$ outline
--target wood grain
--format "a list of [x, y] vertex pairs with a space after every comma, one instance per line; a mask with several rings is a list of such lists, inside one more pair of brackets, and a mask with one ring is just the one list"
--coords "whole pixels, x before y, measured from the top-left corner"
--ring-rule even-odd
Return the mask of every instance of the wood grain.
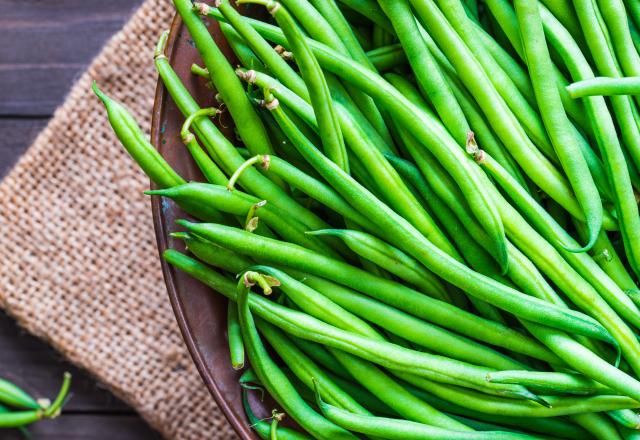
[[75, 79], [97, 53], [111, 35], [121, 28], [126, 19], [140, 2], [140, 0], [112, 0], [108, 1], [90, 0], [83, 1], [79, 0], [0, 0], [0, 28], [2, 32], [0, 53], [0, 115], [50, 115], [61, 102]]

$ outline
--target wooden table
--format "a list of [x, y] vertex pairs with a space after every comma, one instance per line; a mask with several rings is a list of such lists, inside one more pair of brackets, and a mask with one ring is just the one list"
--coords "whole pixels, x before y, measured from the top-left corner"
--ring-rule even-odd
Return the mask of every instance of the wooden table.
[[[0, 0], [0, 178], [6, 173], [45, 125], [55, 109], [63, 100], [74, 80], [81, 73], [111, 35], [119, 29], [141, 0]], [[71, 371], [74, 376], [73, 397], [67, 406], [63, 417], [34, 425], [31, 430], [36, 440], [55, 439], [76, 440], [128, 440], [161, 439], [159, 435], [150, 429], [141, 418], [88, 375], [70, 365], [44, 343], [20, 330], [10, 318], [0, 311], [0, 377], [10, 378], [28, 390], [40, 395], [54, 396], [59, 386], [63, 371]], [[0, 438], [4, 440], [23, 439], [20, 433], [1, 431]]]

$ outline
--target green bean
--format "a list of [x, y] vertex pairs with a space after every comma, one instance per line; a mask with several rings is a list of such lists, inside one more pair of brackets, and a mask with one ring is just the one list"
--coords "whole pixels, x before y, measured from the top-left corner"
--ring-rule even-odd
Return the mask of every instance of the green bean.
[[299, 380], [308, 388], [313, 389], [313, 379], [321, 380], [325, 385], [323, 392], [324, 398], [329, 402], [335, 405], [355, 413], [364, 414], [372, 414], [345, 392], [319, 367], [314, 362], [292, 343], [290, 339], [276, 327], [262, 320], [256, 320], [257, 327], [259, 331], [269, 343], [278, 355], [292, 371]]
[[199, 117], [208, 117], [217, 115], [220, 110], [213, 108], [202, 109], [190, 115], [186, 119], [180, 131], [181, 138], [203, 175], [209, 183], [223, 185], [226, 181], [226, 176], [222, 172], [202, 148], [198, 142], [195, 136], [189, 129], [192, 122]]
[[249, 267], [256, 263], [251, 260], [246, 258], [226, 249], [204, 240], [192, 234], [181, 232], [171, 233], [171, 237], [183, 240], [188, 251], [192, 253], [199, 259], [211, 266], [219, 268], [234, 274], [244, 271]]
[[[237, 30], [241, 35], [246, 41], [280, 81], [288, 88], [292, 90], [294, 95], [298, 95], [309, 102], [309, 94], [306, 86], [303, 80], [293, 71], [289, 65], [276, 55], [269, 45], [245, 20], [234, 11], [227, 11], [228, 8], [233, 9], [222, 4], [225, 16], [221, 16], [217, 10], [211, 8], [207, 5], [199, 3], [195, 6], [201, 13], [213, 15], [217, 19], [227, 19], [227, 15], [232, 19], [232, 23], [237, 26]], [[361, 113], [353, 103], [353, 115], [358, 117], [361, 122], [366, 121], [369, 135], [377, 137], [381, 145], [384, 144], [393, 145], [392, 141], [387, 137], [384, 139]], [[346, 93], [340, 84], [328, 77], [329, 85], [332, 90], [332, 94], [337, 98], [336, 94], [345, 95]], [[285, 44], [287, 40], [284, 40], [280, 43]]]
[[279, 208], [268, 203], [264, 204], [261, 200], [239, 191], [229, 191], [223, 186], [192, 182], [187, 184], [159, 190], [147, 191], [145, 194], [165, 196], [182, 204], [184, 200], [196, 204], [210, 204], [222, 211], [236, 215], [245, 216], [258, 204], [259, 208], [258, 217], [285, 239], [341, 259], [338, 253], [318, 239], [309, 240], [309, 236], [305, 232], [305, 226], [296, 220], [289, 217]]
[[521, 384], [544, 393], [549, 392], [554, 394], [560, 393], [584, 395], [599, 394], [612, 394], [611, 390], [594, 381], [579, 375], [553, 372], [511, 371], [504, 370], [489, 374], [486, 379], [491, 382], [502, 383], [514, 383]]
[[[230, 24], [226, 23], [220, 23], [220, 28], [227, 42], [238, 59], [239, 62], [244, 66], [259, 71], [264, 71], [267, 69], [254, 52], [245, 42]], [[207, 75], [206, 76], [208, 79], [208, 71], [206, 71]], [[196, 3], [193, 8], [197, 8]]]
[[[527, 100], [520, 92], [513, 82], [509, 75], [498, 66], [481, 41], [477, 36], [472, 20], [466, 14], [461, 1], [438, 0], [443, 14], [464, 43], [458, 46], [458, 50], [464, 50], [465, 46], [469, 48], [467, 53], [473, 56], [472, 64], [475, 60], [478, 67], [487, 73], [485, 77], [489, 82], [484, 87], [494, 87], [497, 93], [504, 101], [499, 101], [502, 105], [506, 105], [510, 111], [506, 113], [519, 122], [527, 135], [528, 147], [532, 147], [531, 141], [541, 149], [549, 158], [554, 158], [553, 149], [542, 121], [535, 108], [532, 108]], [[429, 28], [436, 41], [442, 41], [437, 29]], [[452, 63], [456, 65], [456, 56], [450, 57]], [[468, 81], [465, 76], [461, 75], [462, 82]], [[483, 102], [479, 102], [481, 109]], [[420, 15], [423, 20], [425, 15]], [[448, 50], [446, 46], [442, 49]]]
[[637, 398], [640, 394], [640, 384], [633, 377], [604, 361], [590, 350], [561, 332], [552, 331], [547, 327], [535, 323], [529, 322], [525, 326], [535, 337], [559, 356], [576, 371], [622, 394]]
[[[598, 20], [598, 10], [592, 2], [576, 1], [574, 3], [581, 23], [583, 27], [589, 48], [595, 60], [596, 65], [601, 75], [612, 77], [618, 77], [622, 76], [620, 69], [614, 56], [610, 51], [608, 37]], [[621, 129], [622, 137], [630, 152], [636, 167], [640, 162], [640, 131], [635, 121], [633, 103], [630, 96], [613, 96], [611, 100], [613, 109]], [[577, 79], [589, 79], [593, 77], [593, 72], [591, 74]]]
[[[161, 188], [168, 188], [187, 183], [176, 173], [155, 148], [151, 145], [134, 119], [125, 107], [102, 92], [94, 82], [93, 90], [105, 105], [110, 123], [116, 135], [124, 148], [150, 179]], [[225, 219], [218, 210], [206, 205], [196, 205], [186, 201], [181, 205], [182, 209], [200, 219], [208, 221], [225, 222]]]
[[[638, 259], [640, 251], [637, 244], [640, 239], [640, 220], [637, 206], [626, 163], [613, 121], [603, 97], [590, 97], [585, 99], [585, 105], [593, 124], [597, 142], [602, 154], [613, 189], [616, 196], [614, 200], [616, 212], [625, 244], [625, 251], [628, 257], [632, 268], [636, 271], [638, 267], [635, 263]], [[568, 64], [573, 80], [579, 80], [593, 78], [593, 71], [575, 43], [569, 37], [567, 32], [548, 14], [541, 10], [546, 32], [549, 40], [554, 40], [557, 47], [562, 49], [561, 54]], [[590, 9], [588, 5], [584, 5], [584, 12], [587, 16]], [[588, 20], [588, 16], [582, 19]]]
[[501, 188], [505, 191], [527, 218], [540, 232], [544, 236], [551, 242], [563, 248], [572, 253], [583, 252], [594, 246], [594, 239], [590, 237], [586, 246], [580, 247], [572, 237], [563, 229], [558, 224], [532, 197], [497, 161], [492, 158], [490, 154], [478, 149], [471, 138], [470, 143], [467, 149], [475, 158], [476, 162], [481, 165]]
[[597, 77], [575, 82], [566, 87], [566, 89], [573, 99], [589, 96], [601, 96], [624, 95], [640, 95], [640, 76], [617, 78], [601, 77]]
[[125, 107], [116, 101], [110, 98], [100, 90], [95, 82], [92, 83], [93, 91], [103, 103], [107, 111], [109, 121], [116, 135], [127, 151], [149, 177], [160, 186], [165, 187], [170, 187], [186, 183], [166, 162], [149, 142], [135, 120]]
[[585, 247], [582, 251], [590, 249], [596, 241], [602, 225], [603, 210], [601, 200], [597, 189], [583, 156], [580, 151], [578, 136], [572, 129], [563, 107], [552, 77], [552, 65], [544, 35], [542, 20], [539, 14], [539, 8], [536, 0], [515, 0], [515, 8], [519, 22], [529, 71], [537, 101], [546, 127], [554, 148], [567, 175], [575, 194], [584, 212], [587, 226], [589, 231], [589, 238]]
[[265, 128], [245, 93], [240, 82], [234, 73], [226, 58], [215, 43], [208, 30], [197, 14], [192, 9], [192, 4], [190, 0], [173, 0], [174, 5], [194, 41], [208, 71], [212, 82], [226, 105], [235, 122], [238, 132], [248, 149], [254, 154], [263, 154], [272, 152]]
[[238, 317], [237, 306], [234, 302], [230, 301], [229, 300], [227, 308], [227, 335], [231, 360], [231, 364], [234, 370], [239, 370], [244, 367], [245, 357], [244, 345], [242, 339]]
[[[452, 29], [447, 25], [432, 1], [424, 1], [418, 2], [414, 0], [414, 5], [419, 15], [429, 27], [430, 31], [436, 40], [447, 41], [447, 47], [453, 48], [448, 55], [461, 74], [466, 74], [467, 87], [473, 90], [497, 134], [505, 143], [511, 147], [511, 152], [532, 180], [549, 195], [560, 203], [574, 215], [582, 219], [582, 213], [576, 205], [568, 183], [546, 158], [542, 156], [527, 137], [509, 112], [502, 100], [488, 83], [489, 79], [480, 65], [472, 68], [475, 59]], [[458, 28], [463, 27], [462, 16], [465, 13], [454, 6], [444, 9], [451, 12], [450, 19], [455, 18]], [[474, 39], [469, 35], [465, 41], [468, 43]], [[537, 164], [535, 168], [530, 167], [534, 160]], [[537, 146], [545, 146], [538, 139]]]
[[0, 379], [0, 402], [4, 404], [19, 408], [37, 410], [43, 407], [31, 396], [16, 385], [4, 379]]
[[386, 71], [398, 66], [407, 62], [406, 56], [402, 50], [400, 44], [394, 44], [392, 45], [384, 46], [368, 51], [367, 56], [371, 62], [378, 71]]
[[[290, 215], [313, 230], [329, 226], [325, 222], [293, 200], [283, 189], [256, 170], [248, 170], [243, 176], [240, 182], [248, 191], [262, 198], [269, 200], [275, 205], [288, 211]], [[219, 158], [221, 167], [224, 171], [230, 174], [244, 162], [243, 158], [215, 126], [212, 121], [205, 118], [200, 118], [193, 121], [194, 130], [201, 140], [205, 148], [214, 159]], [[192, 114], [200, 109], [171, 67], [164, 52], [168, 34], [164, 33], [159, 40], [155, 55], [155, 64], [161, 79], [176, 104], [182, 113], [187, 116]]]
[[[502, 354], [466, 338], [430, 324], [366, 296], [347, 288], [318, 277], [306, 274], [300, 274], [285, 268], [285, 270], [298, 277], [304, 276], [304, 283], [310, 286], [341, 306], [355, 314], [371, 322], [375, 322], [378, 326], [413, 343], [453, 358], [478, 363], [485, 366], [497, 369], [506, 369], [513, 368], [522, 369], [526, 367]], [[553, 363], [560, 360], [546, 355], [539, 345], [530, 349], [533, 354]]]
[[421, 90], [432, 102], [436, 111], [446, 127], [458, 144], [463, 144], [467, 134], [470, 129], [464, 114], [430, 51], [423, 43], [421, 36], [408, 0], [385, 0], [379, 2], [383, 10], [392, 23], [411, 66]]
[[480, 393], [474, 390], [436, 382], [405, 373], [397, 373], [399, 377], [420, 388], [431, 393], [440, 398], [483, 413], [506, 416], [523, 417], [553, 417], [585, 413], [634, 408], [640, 405], [637, 401], [627, 397], [606, 395], [586, 396], [542, 396], [549, 406], [544, 406], [528, 401], [509, 399]]
[[320, 320], [344, 330], [362, 335], [375, 340], [384, 340], [380, 333], [363, 320], [359, 318], [351, 312], [345, 309], [317, 291], [291, 277], [281, 270], [266, 266], [253, 266], [252, 270], [259, 271], [267, 274], [273, 277], [279, 281], [279, 287], [295, 305], [308, 314]]
[[[507, 266], [501, 222], [496, 221], [496, 214], [490, 200], [486, 199], [482, 192], [478, 193], [477, 188], [481, 186], [482, 173], [471, 165], [461, 149], [454, 146], [455, 142], [445, 130], [425, 115], [376, 74], [345, 57], [332, 51], [325, 46], [311, 41], [309, 42], [314, 53], [325, 69], [358, 86], [373, 97], [388, 111], [396, 115], [406, 129], [416, 134], [427, 147], [433, 150], [440, 160], [450, 165], [450, 170], [463, 190], [477, 219], [488, 232], [491, 239], [495, 244], [496, 254], [501, 256], [502, 268]], [[255, 20], [248, 20], [256, 29], [268, 39], [285, 43], [282, 33], [278, 29]], [[212, 9], [211, 14], [216, 18], [220, 18]]]
[[570, 419], [590, 432], [595, 438], [605, 440], [622, 440], [622, 438], [619, 434], [614, 423], [602, 414], [596, 413], [591, 413], [589, 414], [577, 414], [570, 416]]
[[530, 435], [499, 431], [483, 432], [462, 432], [458, 430], [448, 430], [425, 424], [404, 420], [360, 415], [349, 412], [328, 404], [322, 400], [319, 390], [322, 390], [322, 382], [317, 382], [316, 389], [317, 404], [325, 417], [346, 429], [367, 435], [383, 437], [388, 439], [409, 440], [456, 440], [471, 439], [476, 440], [487, 439], [534, 439]]
[[237, 300], [242, 333], [246, 346], [247, 353], [253, 369], [262, 384], [287, 413], [304, 429], [316, 438], [357, 439], [352, 434], [330, 422], [313, 410], [300, 396], [281, 370], [269, 356], [259, 337], [249, 305], [249, 298], [250, 286], [259, 281], [261, 276], [252, 272], [245, 272], [238, 283]]
[[[391, 368], [410, 371], [450, 383], [463, 383], [473, 386], [489, 389], [494, 392], [519, 398], [536, 398], [524, 389], [517, 387], [488, 387], [484, 376], [480, 378], [481, 371], [490, 371], [476, 366], [440, 356], [432, 355], [401, 347], [387, 342], [376, 333], [375, 337], [361, 332], [353, 333], [351, 326], [356, 324], [337, 317], [336, 310], [342, 309], [325, 298], [324, 311], [317, 309], [319, 294], [275, 269], [258, 266], [256, 270], [277, 275], [282, 287], [288, 295], [296, 294], [295, 298], [303, 295], [306, 288], [307, 300], [318, 301], [314, 305], [300, 300], [296, 303], [308, 313], [314, 312], [312, 316], [279, 307], [279, 317], [275, 318], [271, 316], [265, 319], [295, 336], [319, 342]], [[320, 321], [316, 316], [322, 316], [334, 325]], [[335, 326], [337, 320], [341, 324], [339, 328]], [[333, 308], [333, 313], [326, 313]], [[461, 375], [464, 370], [468, 375]]]
[[[599, 381], [604, 380], [600, 372], [600, 368], [608, 369], [610, 366], [585, 348], [560, 333], [555, 333], [546, 328], [528, 323], [527, 328], [536, 330], [538, 336], [557, 354], [570, 363], [574, 368]], [[629, 385], [625, 385], [631, 378], [614, 368], [610, 373], [616, 377], [610, 376], [609, 379], [614, 379], [608, 385], [621, 392], [628, 387], [634, 386], [635, 381], [631, 381]], [[512, 230], [521, 232], [527, 229], [525, 222], [517, 222], [513, 224], [508, 223]], [[600, 363], [601, 367], [593, 368], [584, 364], [583, 358], [590, 358], [592, 362]], [[504, 218], [517, 219], [518, 215], [515, 210], [511, 209], [506, 213]], [[633, 337], [628, 333], [620, 339], [635, 346]], [[579, 281], [583, 287], [576, 290], [579, 294], [584, 288], [592, 289], [583, 281]], [[522, 237], [530, 238], [536, 234], [532, 231], [526, 231]], [[523, 248], [534, 246], [539, 240], [526, 242]], [[564, 304], [556, 299], [558, 295], [548, 297], [548, 299], [557, 304]], [[553, 251], [542, 251], [540, 255], [550, 255]], [[614, 321], [618, 325], [622, 325], [614, 313]], [[584, 254], [567, 254], [568, 256], [575, 255], [580, 256], [585, 261]], [[590, 267], [583, 272], [594, 272], [594, 268]], [[558, 263], [564, 261], [560, 258], [553, 266], [558, 268]], [[453, 207], [458, 206], [455, 202], [449, 204]], [[609, 286], [604, 290], [615, 288]], [[571, 290], [575, 287], [572, 281]], [[635, 350], [630, 346], [627, 350]], [[534, 289], [530, 294], [536, 294]], [[598, 308], [602, 308], [601, 301]], [[630, 354], [632, 361], [634, 355]], [[590, 304], [589, 309], [594, 308]], [[624, 332], [624, 323], [622, 328]]]
[[312, 235], [328, 235], [337, 237], [344, 241], [346, 245], [357, 254], [365, 258], [418, 288], [421, 292], [437, 299], [452, 303], [444, 286], [437, 277], [414, 259], [398, 249], [371, 235], [363, 232], [351, 230], [328, 229], [308, 232]]
[[[453, 92], [478, 139], [486, 150], [492, 153], [497, 160], [514, 176], [525, 185], [525, 181], [521, 171], [518, 165], [500, 142], [495, 137], [492, 131], [485, 121], [480, 111], [470, 95], [463, 88], [455, 77], [445, 68], [445, 76]], [[409, 82], [400, 76], [395, 74], [386, 74], [385, 78], [405, 96], [411, 100], [415, 105], [419, 105], [418, 95], [414, 95], [417, 91]], [[427, 111], [424, 104], [420, 107], [425, 111]], [[404, 134], [400, 131], [400, 138]], [[465, 140], [468, 132], [465, 135]]]
[[[638, 287], [621, 260], [609, 239], [605, 231], [601, 231], [597, 241], [592, 249], [592, 258], [602, 269], [617, 285], [621, 289], [625, 292], [634, 291], [638, 289]], [[576, 227], [581, 234], [584, 226], [578, 222], [574, 222]]]
[[[71, 375], [65, 371], [63, 378], [63, 382], [56, 398], [48, 407], [44, 408], [37, 406], [40, 409], [34, 409], [22, 411], [8, 412], [0, 412], [0, 428], [17, 428], [31, 424], [44, 418], [54, 418], [59, 416], [68, 394], [71, 382]], [[20, 406], [23, 403], [18, 402]]]
[[628, 428], [637, 430], [640, 429], [640, 416], [635, 412], [631, 410], [625, 410], [621, 410], [609, 411], [607, 414], [616, 422], [620, 425]]
[[[229, 0], [222, 0], [215, 3], [218, 9], [223, 15], [225, 19], [239, 35], [237, 37], [244, 38], [261, 61], [269, 66], [269, 70], [284, 84], [295, 93], [306, 99], [308, 96], [307, 88], [303, 80], [295, 72], [265, 40], [253, 29], [230, 3]], [[194, 8], [203, 15], [207, 15], [210, 9], [209, 6], [203, 3], [195, 3]], [[235, 33], [228, 31], [228, 35]], [[251, 65], [247, 67], [252, 69]]]
[[[375, 322], [380, 327], [414, 343], [456, 359], [469, 361], [497, 369], [522, 369], [527, 367], [495, 351], [461, 336], [435, 326], [352, 290], [321, 278], [284, 267], [284, 271], [299, 279], [345, 309], [371, 322]], [[246, 269], [252, 263], [234, 253], [207, 242], [202, 242], [196, 237], [189, 235], [184, 238], [188, 248], [194, 255], [207, 263], [230, 272], [236, 273]], [[561, 360], [551, 355], [535, 342], [531, 341], [527, 354], [542, 359], [553, 364], [562, 364]], [[304, 350], [309, 354], [316, 351]]]
[[365, 16], [375, 24], [389, 32], [393, 32], [393, 28], [388, 19], [375, 0], [338, 0], [343, 4]]
[[[389, 160], [402, 176], [414, 186], [424, 202], [435, 215], [454, 241], [464, 258], [474, 270], [499, 281], [504, 284], [508, 284], [507, 280], [502, 276], [499, 269], [487, 251], [475, 241], [482, 240], [484, 233], [478, 225], [470, 227], [479, 230], [479, 235], [474, 239], [463, 224], [454, 214], [438, 197], [429, 186], [415, 166], [409, 162], [394, 156], [388, 156]], [[487, 303], [471, 297], [470, 299], [480, 315], [488, 319], [504, 323], [499, 311]], [[514, 273], [519, 264], [519, 258], [513, 259], [513, 246], [508, 246], [511, 264], [507, 273]], [[400, 138], [405, 137], [402, 132]]]
[[[271, 425], [262, 419], [257, 418], [251, 409], [247, 391], [243, 389], [242, 396], [243, 406], [251, 427], [259, 436], [262, 440], [270, 440], [271, 434]], [[279, 440], [311, 440], [311, 437], [288, 428], [279, 426], [277, 428], [277, 436]]]
[[317, 119], [323, 147], [326, 154], [343, 169], [349, 171], [348, 160], [345, 147], [336, 113], [331, 103], [331, 96], [327, 82], [319, 65], [308, 45], [301, 31], [288, 11], [272, 0], [239, 0], [238, 4], [249, 3], [256, 3], [265, 6], [274, 17], [283, 31], [289, 46], [294, 54], [296, 62], [300, 69], [301, 75], [306, 84], [313, 109]]
[[467, 431], [471, 429], [435, 409], [425, 402], [411, 394], [395, 380], [383, 371], [366, 361], [337, 350], [333, 350], [334, 355], [353, 377], [366, 389], [380, 399], [394, 411], [409, 420], [425, 423], [443, 428], [452, 429], [460, 431]]

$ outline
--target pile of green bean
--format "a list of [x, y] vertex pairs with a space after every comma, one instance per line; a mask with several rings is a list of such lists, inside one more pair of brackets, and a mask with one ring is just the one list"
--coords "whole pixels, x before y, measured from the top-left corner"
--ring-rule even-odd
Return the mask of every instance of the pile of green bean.
[[[628, 0], [238, 0], [239, 9], [228, 0], [215, 0], [208, 4], [172, 0], [203, 61], [190, 70], [217, 93], [218, 108], [200, 108], [173, 69], [165, 53], [167, 34], [160, 36], [154, 59], [162, 83], [185, 119], [174, 149], [186, 147], [203, 176], [203, 182], [187, 182], [162, 158], [124, 107], [93, 86], [121, 143], [159, 189], [147, 194], [169, 198], [192, 218], [178, 221], [172, 243], [189, 251], [166, 250], [164, 259], [228, 298], [228, 341], [232, 368], [244, 370], [240, 382], [251, 427], [264, 439], [507, 439], [542, 438], [626, 440], [640, 438], [640, 291], [637, 284], [640, 273], [640, 118], [638, 112], [640, 85], [640, 2]], [[270, 418], [261, 419], [252, 412], [247, 393], [265, 389], [278, 404]], [[208, 30], [215, 19], [239, 62], [232, 66]], [[213, 120], [220, 112], [230, 113], [238, 140], [225, 139]], [[294, 430], [280, 423], [286, 417], [296, 421]]]

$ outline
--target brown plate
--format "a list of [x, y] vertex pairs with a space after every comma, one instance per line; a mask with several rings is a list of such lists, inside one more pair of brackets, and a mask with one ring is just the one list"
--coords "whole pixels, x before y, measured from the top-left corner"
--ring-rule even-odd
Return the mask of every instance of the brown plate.
[[[183, 336], [192, 357], [207, 387], [231, 424], [243, 440], [259, 438], [250, 428], [242, 407], [240, 388], [238, 384], [240, 373], [233, 370], [230, 362], [226, 332], [227, 300], [198, 281], [175, 269], [161, 258], [163, 272], [170, 300]], [[203, 180], [202, 176], [182, 142], [179, 134], [184, 118], [159, 80], [156, 91], [150, 140], [172, 167], [187, 180]], [[217, 105], [214, 99], [215, 91], [206, 86], [205, 80], [189, 73], [192, 63], [201, 63], [200, 57], [187, 30], [179, 16], [175, 16], [172, 24], [166, 53], [173, 67], [193, 96], [202, 107]], [[184, 252], [184, 246], [181, 240], [174, 239], [168, 235], [179, 229], [175, 224], [175, 219], [187, 217], [173, 202], [153, 195], [152, 208], [158, 248], [160, 254], [170, 247]], [[236, 61], [215, 20], [211, 19], [208, 24], [210, 31], [234, 66]], [[231, 120], [226, 112], [222, 120], [216, 119], [217, 125], [229, 139], [234, 139]], [[264, 404], [252, 398], [252, 407], [261, 418], [270, 413]]]

